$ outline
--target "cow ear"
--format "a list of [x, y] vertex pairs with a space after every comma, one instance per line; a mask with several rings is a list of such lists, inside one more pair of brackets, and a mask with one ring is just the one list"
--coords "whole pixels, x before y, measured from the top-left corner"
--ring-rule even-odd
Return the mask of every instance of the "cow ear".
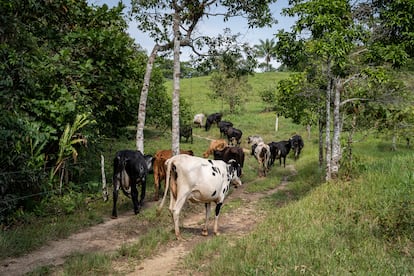
[[237, 169], [238, 166], [240, 166], [237, 162], [236, 160], [232, 159], [228, 161], [228, 162], [232, 168]]

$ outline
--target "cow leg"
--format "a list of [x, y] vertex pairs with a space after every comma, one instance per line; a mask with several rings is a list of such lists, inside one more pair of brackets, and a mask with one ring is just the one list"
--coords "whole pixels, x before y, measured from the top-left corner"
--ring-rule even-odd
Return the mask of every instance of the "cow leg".
[[[179, 217], [181, 210], [185, 203], [187, 199], [188, 195], [182, 195], [178, 194], [177, 196], [178, 200], [176, 202], [175, 200], [170, 200], [170, 210], [171, 213], [173, 218], [175, 234], [177, 239], [180, 240], [185, 240], [181, 235], [179, 227]], [[171, 195], [171, 199], [174, 197]], [[170, 194], [171, 194], [173, 194], [171, 192], [170, 190]]]
[[116, 207], [118, 195], [118, 190], [116, 189], [114, 189], [113, 194], [113, 206], [112, 215], [111, 217], [113, 218], [117, 218], [117, 211]]
[[205, 208], [206, 212], [205, 219], [205, 225], [202, 231], [202, 235], [204, 236], [208, 236], [208, 220], [210, 215], [211, 207], [211, 203], [205, 203]]
[[184, 240], [181, 235], [179, 228], [179, 215], [180, 211], [177, 212], [176, 203], [176, 199], [171, 191], [170, 192], [170, 202], [169, 211], [170, 211], [174, 226], [174, 229], [176, 237], [179, 240]]
[[139, 205], [142, 207], [144, 205], [144, 201], [146, 193], [146, 177], [143, 177], [141, 180], [141, 192]]
[[139, 213], [140, 205], [139, 207], [138, 196], [137, 183], [131, 183], [131, 198], [133, 203], [134, 209], [134, 213], [137, 214]]
[[159, 178], [157, 174], [158, 173], [154, 171], [154, 197], [154, 201], [158, 201], [159, 199], [159, 186], [160, 186], [159, 182]]
[[117, 218], [117, 211], [116, 207], [118, 196], [119, 186], [120, 188], [119, 180], [115, 178], [117, 177], [115, 176], [114, 175], [113, 186], [113, 207], [112, 214], [111, 218]]
[[222, 204], [222, 202], [220, 202], [216, 205], [215, 212], [215, 217], [214, 226], [213, 230], [215, 235], [219, 235], [220, 233], [218, 231], [218, 220], [220, 211]]

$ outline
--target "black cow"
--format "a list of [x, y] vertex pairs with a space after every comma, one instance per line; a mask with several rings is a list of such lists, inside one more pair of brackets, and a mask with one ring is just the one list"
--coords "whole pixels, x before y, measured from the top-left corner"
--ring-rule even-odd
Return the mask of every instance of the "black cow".
[[[140, 151], [126, 150], [120, 150], [116, 154], [113, 165], [114, 172], [113, 173], [113, 203], [112, 218], [117, 218], [117, 212], [116, 205], [118, 197], [118, 192], [120, 188], [126, 196], [131, 197], [134, 207], [134, 212], [135, 214], [139, 213], [140, 209], [144, 201], [146, 190], [146, 178], [149, 170], [152, 166], [152, 156], [148, 155], [144, 156]], [[138, 201], [138, 191], [137, 186], [141, 184], [141, 190], [140, 201]]]
[[229, 144], [234, 145], [234, 143], [239, 146], [241, 142], [242, 132], [241, 130], [231, 127], [229, 127], [225, 129], [225, 132], [224, 132], [227, 137], [228, 141]]
[[299, 157], [301, 151], [304, 146], [304, 143], [302, 137], [299, 135], [294, 135], [289, 139], [291, 146], [292, 149], [294, 153], [294, 157], [296, 161]]
[[205, 130], [208, 131], [213, 123], [217, 123], [217, 124], [221, 121], [222, 115], [222, 113], [214, 113], [210, 115], [209, 115], [206, 120], [205, 126]]
[[188, 125], [183, 125], [185, 126], [180, 127], [180, 140], [182, 136], [183, 137], [186, 138], [186, 141], [187, 143], [189, 138], [190, 140], [190, 142], [193, 143], [193, 131], [192, 126]]
[[268, 144], [270, 148], [271, 155], [269, 161], [269, 165], [271, 166], [273, 165], [275, 160], [279, 159], [281, 167], [282, 159], [283, 157], [283, 164], [285, 168], [285, 165], [286, 157], [290, 151], [291, 147], [291, 145], [290, 141], [282, 141], [278, 142], [272, 142]]
[[227, 163], [228, 163], [228, 165], [230, 160], [234, 160], [240, 165], [237, 169], [237, 175], [240, 177], [242, 173], [242, 169], [244, 165], [245, 155], [243, 149], [239, 147], [229, 146], [228, 146], [221, 150], [214, 150], [213, 155], [214, 153], [214, 159], [217, 160], [222, 160]]
[[220, 137], [224, 136], [224, 134], [227, 128], [229, 127], [233, 127], [233, 123], [226, 121], [220, 121], [217, 125], [220, 131]]

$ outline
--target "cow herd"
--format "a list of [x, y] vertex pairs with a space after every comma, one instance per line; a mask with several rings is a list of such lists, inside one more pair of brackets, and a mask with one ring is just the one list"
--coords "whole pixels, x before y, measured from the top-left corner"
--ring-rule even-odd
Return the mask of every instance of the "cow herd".
[[263, 140], [263, 138], [257, 135], [253, 136], [249, 136], [247, 140], [248, 144], [251, 144], [251, 154], [255, 157], [259, 164], [259, 176], [266, 176], [267, 172], [269, 171], [270, 167], [274, 165], [275, 160], [279, 159], [280, 167], [283, 159], [283, 166], [286, 167], [286, 158], [292, 148], [294, 153], [295, 161], [299, 156], [301, 151], [304, 146], [303, 138], [299, 135], [293, 135], [290, 139], [276, 142], [273, 141], [267, 144]]
[[[212, 202], [216, 203], [214, 226], [214, 234], [218, 234], [218, 219], [221, 207], [231, 185], [240, 186], [243, 166], [245, 161], [245, 151], [240, 146], [241, 142], [242, 131], [234, 127], [230, 121], [222, 121], [222, 113], [214, 113], [206, 117], [202, 114], [195, 115], [193, 123], [202, 128], [204, 118], [207, 118], [204, 126], [206, 131], [210, 131], [211, 125], [216, 124], [220, 131], [220, 138], [228, 138], [213, 140], [203, 154], [203, 158], [195, 156], [192, 150], [181, 150], [180, 154], [173, 156], [172, 150], [159, 150], [153, 155], [144, 155], [139, 151], [123, 150], [116, 153], [113, 165], [113, 204], [112, 219], [117, 217], [116, 207], [119, 188], [127, 196], [132, 199], [135, 215], [139, 212], [145, 197], [147, 175], [152, 172], [154, 176], [154, 201], [158, 201], [159, 197], [161, 182], [165, 180], [165, 188], [161, 203], [157, 211], [160, 212], [169, 190], [170, 194], [170, 204], [169, 209], [173, 218], [176, 237], [181, 240], [179, 225], [179, 215], [184, 204], [188, 201], [205, 204], [206, 214], [206, 221], [201, 235], [208, 235], [207, 225], [210, 212], [210, 207]], [[265, 176], [278, 158], [280, 166], [286, 164], [286, 157], [292, 149], [296, 161], [304, 145], [302, 137], [295, 135], [284, 141], [265, 143], [260, 135], [252, 135], [247, 138], [247, 143], [251, 146], [251, 150], [246, 151], [252, 153], [259, 165], [259, 176]], [[192, 144], [192, 129], [190, 125], [190, 128], [180, 128], [180, 138], [184, 131], [191, 132], [190, 140]], [[141, 186], [141, 193], [138, 202], [138, 186]], [[208, 159], [211, 154], [215, 160]]]

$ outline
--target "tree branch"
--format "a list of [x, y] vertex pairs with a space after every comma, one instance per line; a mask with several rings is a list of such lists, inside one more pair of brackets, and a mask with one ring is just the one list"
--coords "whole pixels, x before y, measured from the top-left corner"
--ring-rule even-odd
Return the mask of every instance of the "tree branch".
[[347, 103], [355, 101], [369, 101], [373, 99], [361, 98], [349, 98], [351, 99], [347, 99], [341, 102], [340, 105], [341, 106], [345, 105]]

